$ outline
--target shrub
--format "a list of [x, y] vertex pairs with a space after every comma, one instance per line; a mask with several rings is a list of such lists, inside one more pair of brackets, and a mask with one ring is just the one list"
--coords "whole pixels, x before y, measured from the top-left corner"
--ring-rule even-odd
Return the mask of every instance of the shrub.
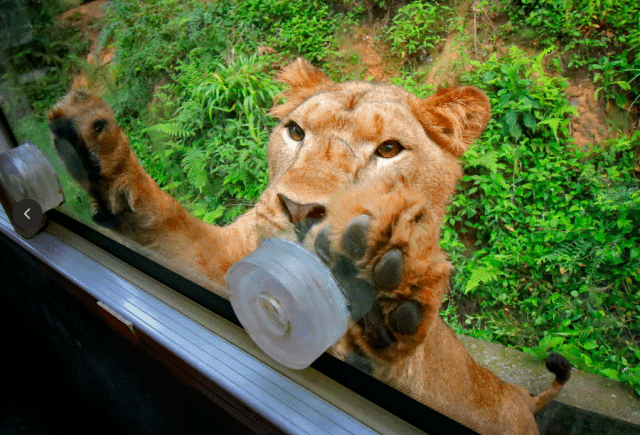
[[[238, 2], [230, 0], [212, 2], [167, 0], [140, 2], [129, 0], [114, 0], [108, 10], [110, 26], [103, 39], [112, 39], [117, 49], [115, 85], [106, 98], [130, 136], [132, 144], [146, 170], [197, 217], [209, 222], [223, 223], [234, 219], [252, 203], [266, 186], [267, 176], [266, 147], [269, 129], [276, 123], [266, 116], [278, 89], [273, 79], [270, 59], [257, 57], [259, 45], [268, 44], [283, 55], [300, 56], [318, 60], [324, 57], [338, 24], [338, 16], [321, 1], [308, 2], [275, 0]], [[150, 115], [147, 110], [152, 96], [156, 97]], [[158, 90], [158, 83], [172, 82]]]
[[145, 130], [148, 134], [154, 136], [159, 146], [138, 146], [138, 153], [153, 177], [198, 217], [208, 222], [226, 222], [235, 218], [257, 199], [266, 186], [268, 175], [266, 149], [269, 132], [276, 122], [266, 114], [280, 88], [273, 80], [268, 59], [238, 54], [229, 64], [219, 58], [208, 58], [202, 50], [195, 50], [175, 67], [174, 84], [163, 87], [156, 95], [158, 102], [155, 107], [161, 121]]
[[226, 16], [226, 11], [233, 6], [225, 0], [213, 2], [199, 2], [195, 0], [159, 0], [151, 2], [140, 2], [136, 0], [113, 0], [107, 7], [108, 28], [104, 31], [103, 44], [112, 38], [116, 51], [116, 67], [115, 82], [108, 99], [116, 114], [122, 120], [137, 118], [144, 112], [156, 83], [163, 77], [170, 75], [179, 62], [186, 57], [191, 50], [199, 46], [207, 46], [212, 51], [219, 53], [224, 52], [228, 46], [227, 36], [233, 24]]
[[338, 28], [341, 16], [333, 12], [325, 1], [319, 0], [306, 1], [302, 0], [248, 0], [250, 1], [239, 2], [238, 15], [242, 17], [263, 35], [266, 44], [280, 52], [297, 56], [303, 56], [312, 61], [319, 61], [325, 58], [327, 49], [332, 45], [334, 34]]
[[[560, 77], [549, 77], [542, 68], [542, 59], [550, 50], [535, 57], [528, 57], [516, 47], [500, 60], [495, 57], [484, 63], [469, 61], [474, 70], [463, 77], [464, 82], [484, 89], [491, 98], [493, 117], [481, 139], [464, 155], [465, 175], [453, 200], [443, 238], [443, 247], [452, 254], [457, 273], [453, 278], [451, 298], [454, 304], [467, 308], [467, 312], [459, 311], [460, 319], [472, 335], [524, 349], [539, 356], [553, 348], [563, 353], [577, 367], [625, 381], [640, 391], [638, 372], [629, 370], [640, 362], [640, 317], [636, 309], [640, 302], [640, 201], [639, 182], [633, 171], [640, 149], [640, 132], [581, 150], [570, 141], [567, 115], [575, 112], [563, 92], [568, 83]], [[452, 309], [447, 309], [444, 314], [453, 318]]]
[[400, 8], [385, 32], [386, 39], [391, 45], [393, 49], [404, 57], [412, 58], [433, 49], [435, 45], [442, 41], [442, 35], [446, 34], [450, 20], [455, 14], [454, 9], [441, 4], [416, 1]]
[[34, 0], [27, 0], [25, 5], [30, 17], [33, 30], [33, 37], [28, 43], [7, 49], [6, 56], [10, 61], [12, 71], [16, 76], [38, 70], [44, 73], [41, 78], [22, 84], [20, 89], [30, 103], [30, 107], [38, 117], [42, 116], [70, 86], [72, 73], [80, 69], [82, 58], [89, 50], [89, 43], [83, 40], [82, 34], [73, 27], [56, 21], [56, 16], [65, 10], [63, 2], [56, 0], [45, 2]]
[[534, 29], [535, 33], [540, 36], [542, 45], [549, 46], [559, 41], [564, 47], [564, 52], [570, 54], [568, 63], [569, 67], [587, 66], [594, 71], [594, 81], [600, 85], [599, 92], [603, 92], [607, 98], [611, 98], [621, 107], [625, 108], [630, 104], [637, 104], [640, 96], [640, 4], [635, 0], [604, 0], [595, 2], [590, 0], [521, 0], [512, 2], [507, 9], [513, 23], [521, 23]]

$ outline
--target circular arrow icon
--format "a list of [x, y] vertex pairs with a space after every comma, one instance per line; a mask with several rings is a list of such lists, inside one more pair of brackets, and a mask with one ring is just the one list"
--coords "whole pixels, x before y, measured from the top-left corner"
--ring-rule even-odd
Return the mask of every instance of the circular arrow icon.
[[16, 224], [23, 229], [28, 232], [38, 229], [41, 223], [43, 212], [38, 202], [32, 199], [25, 199], [17, 202], [13, 210], [13, 219]]

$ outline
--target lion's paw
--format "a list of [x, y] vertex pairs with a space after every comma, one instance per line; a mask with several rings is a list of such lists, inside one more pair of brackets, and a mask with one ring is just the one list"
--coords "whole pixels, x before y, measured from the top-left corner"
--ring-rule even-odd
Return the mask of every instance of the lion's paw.
[[74, 90], [59, 100], [48, 113], [48, 121], [54, 146], [58, 154], [72, 176], [84, 190], [92, 196], [93, 218], [95, 222], [105, 227], [112, 228], [121, 224], [121, 211], [131, 209], [132, 199], [128, 185], [133, 183], [123, 175], [129, 173], [132, 180], [137, 174], [131, 168], [135, 160], [124, 134], [117, 124], [111, 109], [102, 99], [84, 91]]
[[439, 225], [431, 225], [424, 196], [416, 193], [404, 182], [391, 185], [384, 184], [370, 188], [360, 187], [339, 196], [329, 207], [327, 225], [319, 231], [314, 244], [317, 254], [331, 269], [337, 280], [348, 295], [358, 291], [364, 297], [373, 292], [375, 299], [373, 306], [348, 333], [354, 344], [375, 357], [390, 360], [409, 354], [424, 339], [430, 320], [437, 311], [441, 301], [449, 266], [438, 247]]

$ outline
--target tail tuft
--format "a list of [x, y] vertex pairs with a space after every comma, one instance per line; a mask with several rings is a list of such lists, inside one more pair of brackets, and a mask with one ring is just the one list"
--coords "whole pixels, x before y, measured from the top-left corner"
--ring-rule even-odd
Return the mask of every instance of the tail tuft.
[[550, 353], [545, 360], [545, 364], [548, 370], [555, 375], [555, 378], [551, 385], [543, 392], [533, 398], [531, 410], [535, 413], [539, 412], [543, 407], [557, 397], [564, 385], [569, 379], [571, 375], [572, 366], [566, 358], [557, 353]]
[[549, 354], [545, 360], [545, 364], [547, 369], [556, 376], [556, 381], [562, 384], [568, 381], [571, 375], [572, 366], [570, 362], [564, 357], [558, 353], [553, 352]]

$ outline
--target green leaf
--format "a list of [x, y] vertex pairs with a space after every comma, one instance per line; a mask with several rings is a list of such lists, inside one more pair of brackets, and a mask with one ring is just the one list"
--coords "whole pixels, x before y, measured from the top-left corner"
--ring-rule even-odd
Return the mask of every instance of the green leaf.
[[628, 82], [624, 81], [616, 81], [614, 84], [618, 85], [620, 88], [626, 91], [629, 91], [631, 88], [630, 84]]
[[600, 243], [604, 243], [605, 241], [605, 236], [604, 232], [600, 231], [593, 234], [593, 238]]
[[600, 369], [600, 373], [605, 376], [615, 380], [618, 381], [619, 379], [619, 372], [616, 370], [610, 368]]
[[215, 223], [217, 219], [221, 217], [224, 213], [225, 211], [225, 207], [221, 205], [219, 205], [212, 211], [208, 212], [204, 215], [202, 219], [204, 222], [211, 223]]
[[523, 116], [523, 124], [528, 128], [534, 132], [536, 131], [537, 122], [535, 116], [531, 113], [525, 113]]
[[565, 342], [565, 338], [553, 335], [547, 335], [540, 340], [538, 347], [546, 352], [547, 350], [556, 348]]
[[511, 136], [517, 141], [520, 137], [522, 133], [520, 128], [517, 122], [517, 114], [513, 109], [509, 109], [505, 114], [500, 121], [503, 126], [503, 131], [505, 134], [505, 136]]
[[548, 125], [551, 129], [554, 134], [555, 137], [558, 138], [557, 134], [560, 123], [562, 120], [559, 118], [550, 118], [542, 120], [537, 124], [539, 125]]
[[472, 273], [467, 282], [464, 293], [467, 294], [476, 288], [482, 283], [487, 283], [496, 280], [496, 278], [504, 273], [492, 266], [483, 266], [485, 267], [480, 267], [473, 270]]
[[[489, 169], [492, 173], [496, 173], [498, 170], [498, 166], [497, 162], [499, 154], [497, 151], [489, 151], [489, 152], [479, 155], [466, 158], [465, 165], [467, 167], [474, 167], [481, 166]], [[471, 190], [467, 193], [469, 194], [473, 193]]]

